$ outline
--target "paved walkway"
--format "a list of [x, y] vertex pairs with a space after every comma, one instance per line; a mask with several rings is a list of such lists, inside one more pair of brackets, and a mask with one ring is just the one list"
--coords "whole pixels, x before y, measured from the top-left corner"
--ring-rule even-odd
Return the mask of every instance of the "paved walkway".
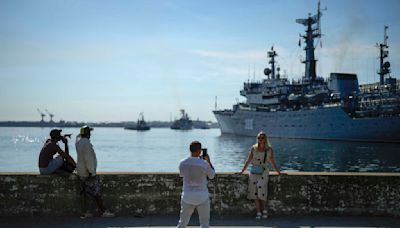
[[[400, 218], [384, 217], [326, 216], [279, 216], [270, 218], [266, 220], [257, 220], [251, 217], [242, 217], [238, 216], [226, 217], [221, 217], [213, 216], [211, 219], [211, 227], [268, 227], [287, 228], [325, 228], [329, 227], [333, 228], [349, 227], [353, 228], [358, 227], [365, 227], [369, 228], [376, 227], [400, 227]], [[148, 216], [143, 218], [124, 216], [119, 216], [112, 218], [106, 218], [96, 217], [84, 219], [77, 217], [14, 217], [0, 218], [0, 227], [69, 227], [91, 227], [95, 228], [108, 227], [175, 227], [178, 220], [178, 216]], [[189, 225], [195, 227], [199, 225], [196, 217], [192, 215], [192, 219]]]

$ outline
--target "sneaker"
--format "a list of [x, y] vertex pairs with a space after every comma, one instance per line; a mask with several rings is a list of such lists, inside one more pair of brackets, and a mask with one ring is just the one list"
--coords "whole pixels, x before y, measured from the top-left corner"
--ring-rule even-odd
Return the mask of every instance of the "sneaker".
[[104, 211], [106, 212], [102, 212], [104, 213], [100, 216], [103, 217], [113, 217], [116, 215], [113, 213], [108, 211]]
[[262, 217], [263, 219], [267, 219], [268, 217], [268, 212], [265, 210], [263, 210], [263, 214]]
[[82, 219], [93, 217], [93, 215], [89, 212], [87, 212], [83, 214], [79, 217]]
[[257, 220], [261, 219], [262, 215], [260, 212], [258, 212], [256, 218]]

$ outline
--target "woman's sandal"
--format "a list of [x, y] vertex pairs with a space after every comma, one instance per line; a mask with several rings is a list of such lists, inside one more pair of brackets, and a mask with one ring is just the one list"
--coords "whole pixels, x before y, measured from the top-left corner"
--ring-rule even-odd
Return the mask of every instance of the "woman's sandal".
[[267, 210], [263, 210], [263, 214], [262, 217], [263, 219], [267, 219], [268, 218], [268, 214]]

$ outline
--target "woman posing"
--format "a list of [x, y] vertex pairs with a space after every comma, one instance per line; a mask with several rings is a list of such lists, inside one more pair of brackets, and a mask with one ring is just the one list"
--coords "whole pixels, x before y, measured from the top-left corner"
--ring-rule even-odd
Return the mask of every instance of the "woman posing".
[[249, 153], [248, 157], [243, 168], [239, 174], [242, 174], [247, 168], [250, 163], [252, 164], [249, 176], [248, 191], [248, 199], [254, 199], [256, 207], [257, 213], [256, 219], [261, 219], [261, 217], [265, 219], [268, 217], [268, 213], [266, 209], [265, 204], [267, 200], [268, 186], [269, 170], [267, 162], [270, 162], [275, 171], [280, 175], [282, 175], [277, 166], [273, 154], [273, 150], [264, 132], [260, 132], [257, 136], [257, 143], [252, 146]]

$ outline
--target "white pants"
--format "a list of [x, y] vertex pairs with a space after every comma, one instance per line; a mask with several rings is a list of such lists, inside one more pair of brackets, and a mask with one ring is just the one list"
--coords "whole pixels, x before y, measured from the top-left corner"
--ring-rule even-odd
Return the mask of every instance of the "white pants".
[[194, 205], [186, 203], [182, 200], [181, 199], [181, 204], [180, 219], [177, 228], [185, 228], [189, 222], [192, 214], [194, 211], [194, 209], [198, 209], [197, 210], [199, 217], [200, 226], [203, 228], [208, 228], [209, 226], [210, 212], [210, 201], [209, 197], [206, 201], [198, 205]]

